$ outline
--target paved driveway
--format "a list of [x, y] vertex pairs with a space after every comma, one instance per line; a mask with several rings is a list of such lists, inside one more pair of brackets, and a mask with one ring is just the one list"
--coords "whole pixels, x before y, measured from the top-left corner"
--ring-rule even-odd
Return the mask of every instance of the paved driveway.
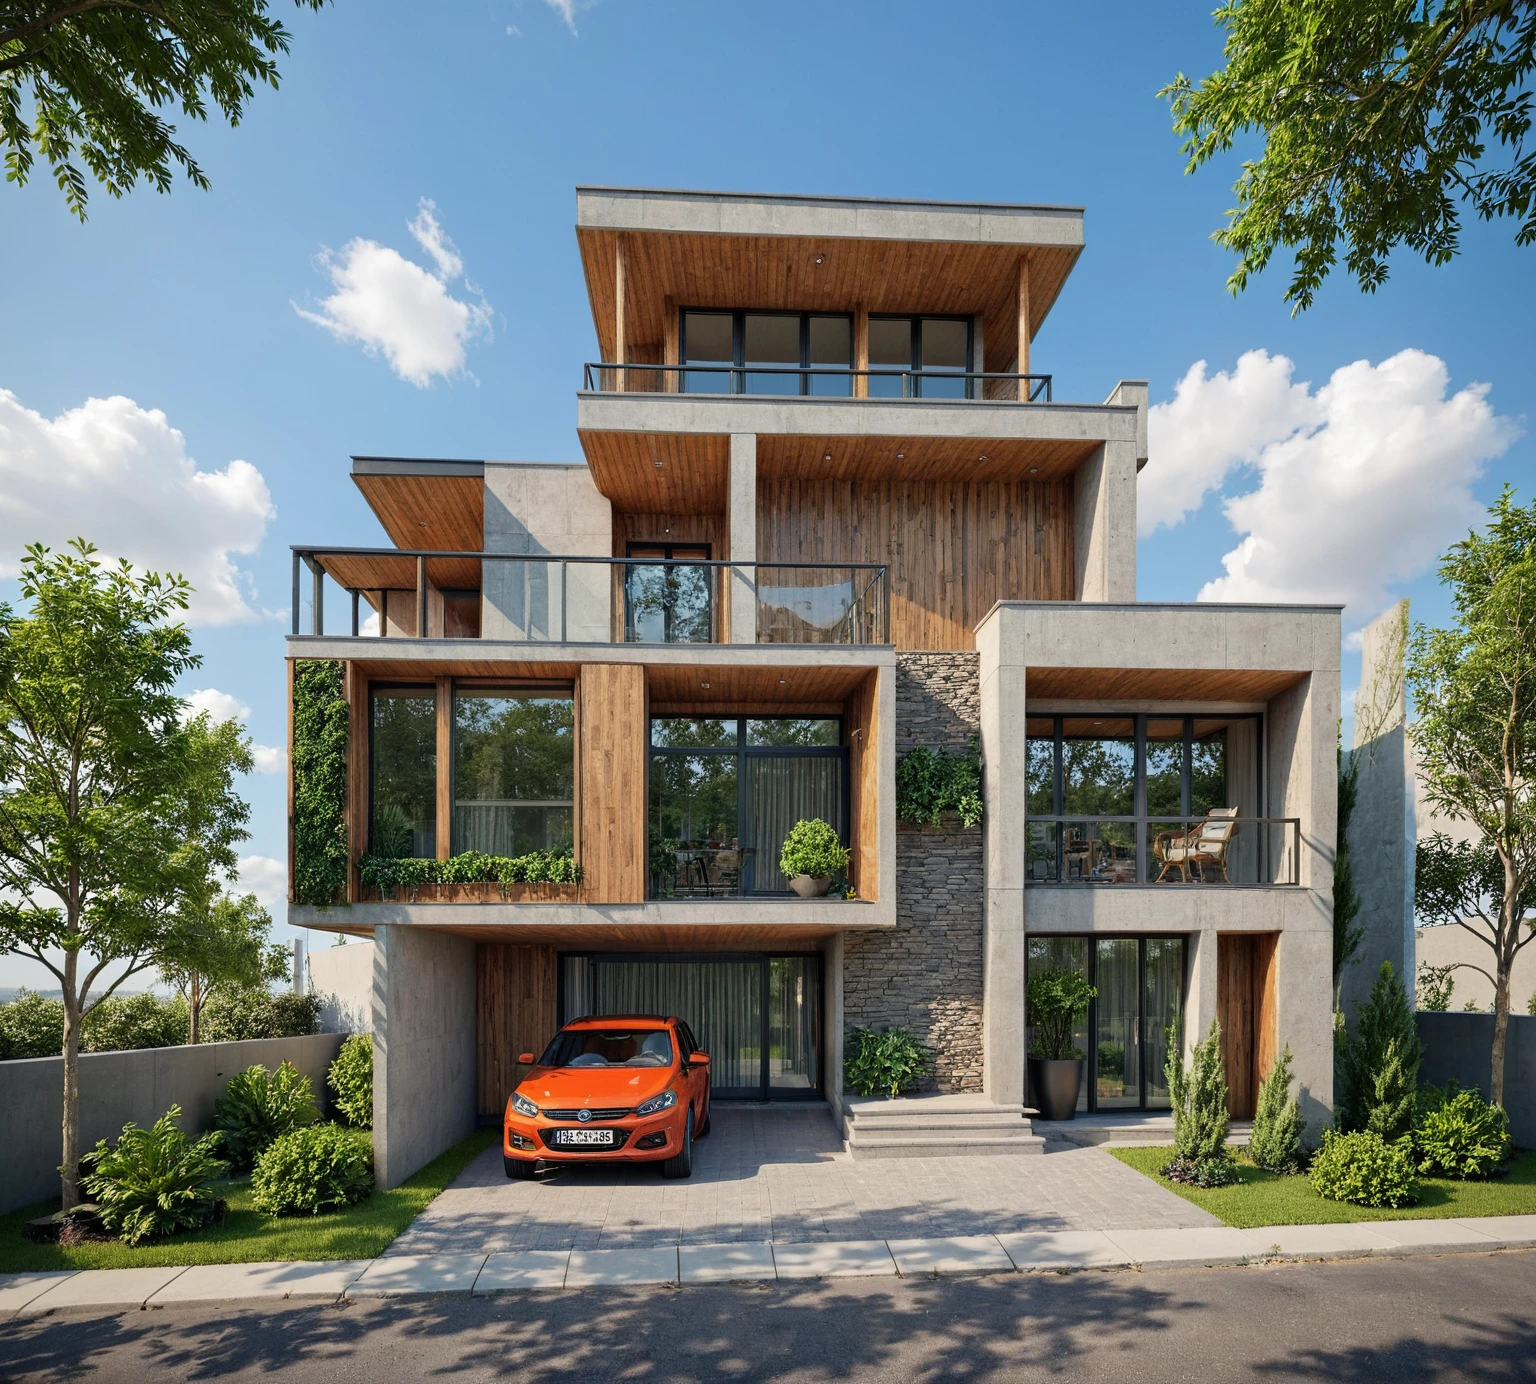
[[1044, 1156], [996, 1156], [852, 1161], [844, 1151], [825, 1107], [732, 1107], [716, 1104], [710, 1136], [696, 1144], [693, 1175], [686, 1181], [663, 1181], [655, 1164], [627, 1168], [567, 1167], [545, 1172], [533, 1183], [506, 1179], [497, 1147], [478, 1158], [389, 1249], [390, 1255], [740, 1242], [887, 1239], [1046, 1230], [1164, 1228], [1218, 1225], [1215, 1218], [1143, 1177], [1099, 1148], [1050, 1147]]

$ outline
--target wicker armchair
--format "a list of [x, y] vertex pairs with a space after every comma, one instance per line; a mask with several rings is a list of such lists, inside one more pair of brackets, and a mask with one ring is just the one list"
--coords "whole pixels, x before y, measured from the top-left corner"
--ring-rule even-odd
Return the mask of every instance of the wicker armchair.
[[1212, 808], [1201, 823], [1185, 830], [1170, 830], [1159, 833], [1153, 844], [1153, 854], [1161, 867], [1156, 882], [1162, 882], [1170, 870], [1177, 870], [1183, 882], [1190, 883], [1190, 867], [1199, 867], [1203, 879], [1205, 866], [1219, 868], [1223, 881], [1228, 882], [1226, 858], [1229, 847], [1237, 829], [1238, 807]]

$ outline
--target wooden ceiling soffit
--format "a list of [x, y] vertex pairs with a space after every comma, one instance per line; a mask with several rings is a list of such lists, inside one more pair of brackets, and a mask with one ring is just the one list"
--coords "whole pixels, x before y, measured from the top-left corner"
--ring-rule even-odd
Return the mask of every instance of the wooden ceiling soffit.
[[[423, 930], [454, 934], [480, 942], [553, 945], [571, 949], [698, 952], [755, 951], [791, 943], [816, 943], [849, 928], [870, 927], [857, 904], [830, 904], [819, 909], [821, 920], [803, 923], [736, 923], [705, 925], [607, 922], [590, 924], [539, 923], [535, 905], [522, 906], [528, 920], [510, 924], [439, 921], [457, 907], [471, 913], [484, 913], [486, 905], [446, 905], [434, 912], [432, 923], [412, 923]], [[334, 932], [343, 931], [362, 936], [371, 935], [371, 926], [355, 924], [339, 926], [330, 923], [300, 924]], [[346, 912], [355, 915], [367, 912], [371, 905], [355, 905]], [[847, 920], [834, 919], [839, 908], [849, 909]], [[751, 911], [752, 903], [744, 903], [743, 912]]]
[[444, 676], [491, 681], [570, 683], [578, 676], [578, 665], [569, 663], [487, 660], [422, 660], [392, 659], [387, 656], [369, 657], [365, 652], [352, 661], [358, 675], [373, 681], [420, 681]]
[[[381, 590], [415, 590], [418, 578], [416, 557], [402, 555], [327, 555], [321, 552], [316, 559], [331, 578], [344, 588], [371, 592]], [[454, 590], [478, 590], [481, 586], [481, 560], [473, 558], [428, 558], [426, 562], [428, 583], [434, 588]]]
[[389, 475], [363, 474], [352, 478], [393, 542], [400, 548], [471, 552], [482, 550], [484, 538], [484, 483], [481, 477], [425, 475]]
[[616, 332], [617, 245], [620, 234], [625, 241], [626, 337], [637, 346], [659, 346], [666, 338], [663, 318], [668, 297], [678, 306], [852, 312], [859, 304], [874, 312], [983, 315], [988, 369], [1000, 369], [993, 356], [1016, 351], [1018, 330], [1017, 266], [1023, 254], [1030, 262], [1029, 314], [1032, 337], [1041, 328], [1082, 248], [1017, 245], [578, 229], [577, 236], [602, 359], [613, 360]]
[[1092, 440], [993, 439], [893, 437], [889, 436], [815, 437], [759, 435], [757, 441], [758, 477], [763, 480], [853, 480], [994, 482], [1003, 481], [1055, 482], [1071, 474], [1103, 444]]
[[580, 430], [579, 435], [594, 484], [620, 510], [645, 513], [724, 514], [727, 503], [729, 467], [729, 438], [725, 435], [681, 434]]
[[1304, 671], [1201, 669], [1062, 668], [1027, 665], [1024, 672], [1026, 699], [1087, 701], [1091, 700], [1120, 701], [1146, 700], [1168, 702], [1264, 702], [1295, 685], [1308, 674]]
[[826, 666], [789, 668], [737, 666], [693, 666], [661, 665], [647, 667], [647, 692], [653, 704], [713, 707], [715, 715], [725, 707], [774, 705], [789, 708], [802, 708], [810, 715], [812, 706], [842, 703], [873, 671], [867, 667]]

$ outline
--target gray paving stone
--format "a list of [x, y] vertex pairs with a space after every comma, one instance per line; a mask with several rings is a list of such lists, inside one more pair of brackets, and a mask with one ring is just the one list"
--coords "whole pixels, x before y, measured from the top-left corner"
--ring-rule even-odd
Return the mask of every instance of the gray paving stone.
[[498, 1292], [537, 1288], [559, 1288], [564, 1285], [570, 1252], [563, 1250], [532, 1250], [490, 1254], [474, 1284], [473, 1292], [478, 1296]]
[[21, 1315], [32, 1316], [62, 1309], [96, 1307], [118, 1308], [137, 1307], [186, 1270], [184, 1265], [163, 1267], [104, 1270], [85, 1270], [63, 1277], [49, 1289], [19, 1309]]
[[1013, 1262], [996, 1237], [991, 1235], [978, 1236], [893, 1240], [887, 1244], [902, 1276], [918, 1276], [926, 1274], [955, 1274], [1011, 1271], [1014, 1267]]
[[1016, 1267], [1021, 1270], [1101, 1267], [1126, 1264], [1130, 1262], [1125, 1252], [1114, 1245], [1103, 1231], [1059, 1231], [1055, 1232], [1022, 1232], [1001, 1234], [996, 1237]]
[[879, 1240], [776, 1244], [772, 1246], [777, 1275], [780, 1280], [843, 1277], [896, 1276], [897, 1269], [886, 1242]]
[[0, 1315], [18, 1312], [30, 1302], [55, 1286], [62, 1280], [71, 1276], [74, 1271], [51, 1272], [0, 1275]]
[[571, 1252], [566, 1277], [566, 1286], [672, 1283], [678, 1282], [679, 1271], [678, 1252], [676, 1248], [652, 1248], [577, 1250]]
[[487, 1257], [484, 1253], [431, 1256], [389, 1255], [374, 1260], [360, 1277], [346, 1287], [345, 1296], [350, 1299], [427, 1294], [470, 1294]]
[[153, 1294], [147, 1301], [152, 1305], [247, 1298], [338, 1297], [370, 1267], [371, 1260], [312, 1262], [269, 1262], [192, 1266]]
[[776, 1278], [776, 1271], [772, 1247], [766, 1243], [754, 1244], [686, 1245], [679, 1247], [679, 1279], [682, 1284]]

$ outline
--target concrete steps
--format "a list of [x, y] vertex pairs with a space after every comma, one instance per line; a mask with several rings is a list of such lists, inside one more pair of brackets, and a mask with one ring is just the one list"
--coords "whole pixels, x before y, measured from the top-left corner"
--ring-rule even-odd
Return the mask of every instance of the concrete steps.
[[937, 1096], [904, 1097], [894, 1100], [846, 1098], [845, 1146], [854, 1159], [874, 1159], [992, 1155], [1037, 1155], [1043, 1152], [1045, 1141], [1033, 1133], [1020, 1105], [996, 1105], [979, 1096]]

